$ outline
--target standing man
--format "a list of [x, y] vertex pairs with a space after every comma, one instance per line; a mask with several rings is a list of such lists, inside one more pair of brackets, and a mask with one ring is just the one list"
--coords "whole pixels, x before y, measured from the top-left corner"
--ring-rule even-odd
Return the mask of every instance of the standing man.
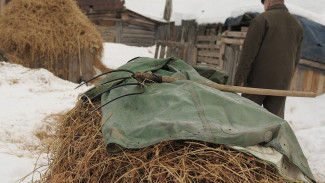
[[[245, 86], [249, 87], [271, 89], [288, 90], [290, 86], [291, 80], [300, 58], [303, 35], [303, 29], [299, 21], [294, 16], [290, 14], [288, 10], [284, 4], [284, 0], [260, 0], [264, 6], [265, 12], [259, 15], [251, 21], [249, 29], [243, 45], [242, 51], [238, 67], [235, 77], [235, 84], [239, 86]], [[242, 96], [251, 100], [260, 105], [262, 105], [270, 112], [284, 118], [284, 110], [286, 97], [269, 96], [259, 95], [243, 94]]]

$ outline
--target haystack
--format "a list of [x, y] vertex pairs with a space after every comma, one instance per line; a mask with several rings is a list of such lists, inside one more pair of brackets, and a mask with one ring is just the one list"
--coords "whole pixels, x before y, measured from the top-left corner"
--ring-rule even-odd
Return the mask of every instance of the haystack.
[[107, 153], [104, 143], [101, 131], [101, 112], [90, 113], [94, 108], [100, 106], [100, 101], [92, 103], [79, 102], [76, 107], [67, 114], [59, 123], [56, 138], [52, 140], [53, 144], [51, 148], [53, 156], [48, 171], [43, 175], [44, 179], [43, 182], [296, 182], [278, 176], [277, 171], [274, 167], [246, 153], [236, 151], [227, 146], [195, 141], [173, 141], [163, 142], [141, 149], [121, 149], [121, 153], [113, 154]]
[[[100, 60], [103, 48], [102, 43], [102, 38], [86, 15], [81, 11], [74, 0], [13, 0], [5, 6], [3, 17], [2, 15], [0, 19], [0, 49], [8, 53], [12, 62], [31, 68], [45, 68], [62, 78], [76, 81], [78, 79], [89, 79], [83, 78], [85, 74], [89, 77], [93, 76], [94, 72], [93, 64], [100, 69], [105, 69]], [[71, 73], [69, 77], [69, 72], [80, 77], [76, 79], [71, 79]]]

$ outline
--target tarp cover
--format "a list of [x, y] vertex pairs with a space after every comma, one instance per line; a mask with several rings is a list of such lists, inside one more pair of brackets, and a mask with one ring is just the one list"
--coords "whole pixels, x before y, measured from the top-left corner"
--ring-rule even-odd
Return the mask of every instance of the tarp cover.
[[[300, 16], [295, 15], [295, 17], [299, 20], [302, 25], [304, 29], [304, 37], [301, 58], [320, 63], [325, 64], [325, 26], [317, 23], [313, 21]], [[240, 26], [249, 26], [250, 21], [258, 15], [258, 13], [249, 13], [249, 12], [237, 17], [233, 17], [226, 19], [226, 20], [223, 26], [223, 30], [226, 30], [227, 26], [231, 26], [235, 29], [239, 29], [236, 31], [240, 31]]]
[[[313, 180], [314, 179], [306, 159], [294, 134], [288, 123], [277, 116], [272, 114], [257, 104], [234, 93], [224, 92], [199, 84], [192, 82], [193, 81], [212, 83], [212, 81], [200, 75], [194, 68], [183, 61], [175, 58], [158, 59], [144, 58], [137, 58], [119, 68], [142, 72], [150, 72], [173, 77], [189, 80], [189, 81], [182, 80], [171, 83], [154, 83], [146, 86], [144, 94], [129, 96], [118, 99], [102, 108], [102, 131], [104, 139], [108, 152], [114, 152], [114, 143], [126, 148], [143, 148], [163, 141], [178, 140], [193, 140], [244, 147], [258, 145], [273, 148], [288, 158], [289, 161], [298, 167], [308, 177]], [[135, 81], [134, 79], [126, 79], [122, 81], [100, 86], [100, 83], [114, 79], [124, 77], [131, 74], [123, 72], [124, 73], [112, 73], [102, 80], [93, 88], [86, 92], [87, 96], [92, 97], [112, 86], [123, 83], [131, 83]], [[104, 93], [101, 97], [102, 104], [122, 95], [141, 91], [141, 86], [127, 86], [114, 89], [108, 93]], [[215, 82], [227, 83], [225, 74], [217, 72], [213, 73], [210, 72], [209, 76], [211, 76]], [[201, 68], [197, 70], [203, 73], [204, 68]]]

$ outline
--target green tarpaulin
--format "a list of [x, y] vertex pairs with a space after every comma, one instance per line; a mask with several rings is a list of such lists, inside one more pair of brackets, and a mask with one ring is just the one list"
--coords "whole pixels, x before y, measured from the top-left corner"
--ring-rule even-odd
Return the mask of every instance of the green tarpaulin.
[[[171, 83], [157, 83], [147, 84], [143, 94], [124, 97], [114, 101], [102, 108], [103, 115], [102, 120], [103, 125], [102, 131], [108, 152], [114, 151], [112, 144], [117, 144], [126, 148], [143, 148], [164, 141], [185, 139], [202, 141], [233, 146], [248, 147], [256, 145], [273, 148], [287, 159], [292, 167], [298, 167], [304, 175], [310, 179], [315, 180], [310, 170], [308, 163], [292, 130], [286, 121], [270, 113], [260, 106], [234, 93], [225, 92], [192, 82], [197, 81], [210, 83], [215, 82], [223, 84], [227, 82], [227, 74], [203, 67], [195, 68], [176, 58], [157, 59], [145, 58], [137, 58], [119, 68], [142, 72], [150, 72], [192, 81], [178, 81]], [[134, 83], [135, 79], [127, 79], [100, 86], [100, 84], [113, 79], [129, 76], [131, 73], [111, 73], [85, 94], [92, 97], [108, 89], [109, 87], [123, 83]], [[131, 85], [117, 88], [105, 93], [101, 97], [102, 104], [122, 95], [141, 91], [141, 87]], [[291, 175], [295, 179], [302, 180], [301, 176]]]

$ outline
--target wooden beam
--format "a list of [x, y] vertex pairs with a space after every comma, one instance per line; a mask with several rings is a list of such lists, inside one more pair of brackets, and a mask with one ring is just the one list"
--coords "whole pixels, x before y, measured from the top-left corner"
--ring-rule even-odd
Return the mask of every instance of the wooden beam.
[[175, 42], [167, 41], [169, 42], [163, 41], [157, 41], [157, 43], [155, 44], [163, 46], [176, 47], [184, 47], [184, 44], [183, 43]]
[[315, 72], [313, 72], [313, 78], [311, 82], [312, 83], [311, 86], [311, 91], [317, 93], [318, 88], [318, 84], [321, 73]]
[[305, 65], [320, 69], [325, 70], [325, 64], [323, 64], [307, 60], [303, 59], [300, 59], [299, 63], [303, 65]]
[[323, 74], [321, 74], [319, 80], [317, 92], [317, 94], [321, 94], [325, 92], [325, 75]]
[[156, 36], [150, 35], [136, 34], [132, 34], [122, 33], [121, 36], [123, 38], [134, 38], [149, 39], [153, 39], [154, 41], [155, 37]]
[[218, 36], [197, 36], [197, 41], [216, 41], [220, 38]]
[[241, 27], [241, 31], [244, 32], [248, 32], [249, 27]]
[[247, 32], [243, 32], [233, 31], [225, 31], [225, 36], [230, 37], [241, 38], [245, 38], [247, 34]]
[[212, 51], [206, 51], [202, 50], [204, 51], [198, 51], [198, 56], [212, 57], [216, 57], [219, 58], [220, 54], [220, 52], [216, 50]]
[[155, 32], [154, 31], [150, 31], [138, 29], [125, 28], [125, 26], [122, 31], [124, 33], [133, 34], [137, 34], [150, 35], [155, 36]]
[[196, 44], [197, 49], [198, 48], [205, 49], [220, 49], [220, 45], [214, 44]]
[[239, 45], [243, 45], [244, 41], [244, 39], [239, 39], [225, 38], [221, 38], [221, 42], [226, 44]]
[[160, 52], [159, 60], [160, 59], [165, 58], [165, 56], [166, 46], [162, 46]]
[[311, 70], [307, 70], [307, 75], [306, 73], [304, 80], [303, 78], [304, 86], [304, 87], [302, 91], [308, 92], [311, 91], [313, 76], [313, 72], [315, 71]]
[[157, 59], [158, 57], [158, 56], [160, 45], [156, 45], [155, 53], [154, 58]]

